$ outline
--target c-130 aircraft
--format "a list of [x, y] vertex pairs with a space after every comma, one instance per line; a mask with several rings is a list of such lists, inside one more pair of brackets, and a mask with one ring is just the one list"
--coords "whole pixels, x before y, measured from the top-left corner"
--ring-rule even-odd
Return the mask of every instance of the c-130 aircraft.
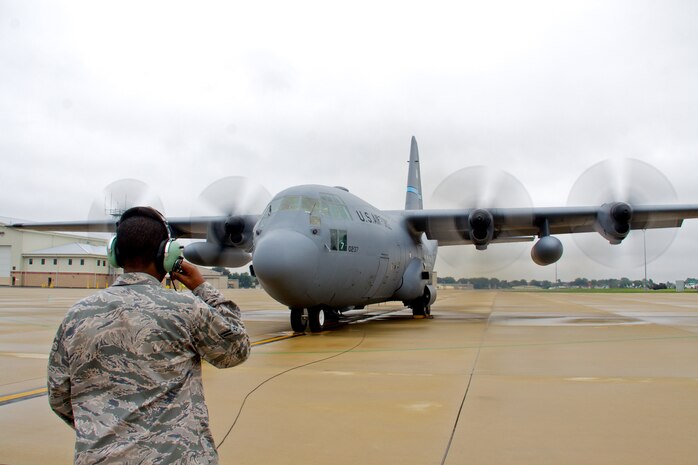
[[[269, 296], [289, 307], [291, 327], [295, 332], [320, 332], [341, 316], [342, 312], [385, 301], [401, 301], [417, 316], [428, 316], [437, 296], [434, 269], [438, 246], [473, 245], [482, 251], [491, 244], [537, 240], [531, 250], [531, 257], [538, 265], [550, 265], [559, 260], [563, 252], [562, 242], [553, 235], [561, 234], [597, 232], [612, 244], [621, 244], [631, 230], [680, 227], [684, 219], [698, 217], [698, 205], [679, 205], [647, 206], [618, 201], [587, 207], [423, 209], [417, 140], [412, 136], [406, 194], [405, 209], [397, 211], [380, 210], [342, 188], [317, 185], [302, 185], [289, 188], [277, 194], [260, 215], [231, 215], [168, 219], [173, 238], [207, 239], [186, 245], [183, 256], [191, 262], [204, 266], [241, 267], [252, 261], [251, 269]], [[105, 221], [19, 224], [14, 227], [43, 230], [114, 232], [114, 220]]]

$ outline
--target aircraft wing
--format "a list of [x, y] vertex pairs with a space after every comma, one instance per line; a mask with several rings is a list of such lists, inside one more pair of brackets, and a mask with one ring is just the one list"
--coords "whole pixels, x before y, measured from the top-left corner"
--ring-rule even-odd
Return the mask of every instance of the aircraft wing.
[[[236, 267], [243, 266], [251, 260], [250, 250], [253, 243], [253, 229], [260, 215], [235, 215], [231, 216], [213, 216], [186, 218], [167, 218], [173, 238], [207, 239], [188, 244], [184, 248], [184, 256], [189, 260], [202, 266], [223, 266]], [[52, 231], [114, 233], [116, 229], [116, 219], [105, 220], [68, 222], [26, 223], [11, 224], [12, 228], [42, 231]]]
[[[240, 218], [246, 223], [255, 224], [258, 217], [249, 215], [236, 217], [218, 216], [199, 217], [189, 218], [171, 218], [167, 220], [172, 232], [173, 237], [178, 238], [188, 238], [203, 239], [207, 238], [210, 229], [216, 225], [223, 225], [231, 220], [231, 218]], [[41, 223], [37, 222], [13, 224], [10, 226], [19, 229], [27, 229], [41, 231], [89, 232], [114, 233], [116, 228], [116, 219], [105, 219], [107, 220], [87, 221], [59, 222], [51, 222]]]
[[439, 241], [439, 245], [475, 244], [485, 246], [489, 243], [518, 241], [526, 239], [531, 240], [536, 236], [591, 232], [597, 232], [613, 243], [620, 243], [631, 229], [646, 229], [680, 227], [684, 219], [698, 218], [698, 204], [681, 205], [632, 206], [623, 202], [616, 202], [596, 207], [503, 208], [448, 210], [409, 210], [402, 212], [405, 221], [416, 236], [425, 233], [427, 238]]
[[52, 231], [75, 232], [96, 232], [113, 233], [115, 230], [115, 220], [101, 220], [88, 222], [81, 221], [63, 222], [48, 222], [44, 223], [38, 222], [19, 223], [11, 224], [10, 227], [18, 229], [25, 229], [39, 231]]

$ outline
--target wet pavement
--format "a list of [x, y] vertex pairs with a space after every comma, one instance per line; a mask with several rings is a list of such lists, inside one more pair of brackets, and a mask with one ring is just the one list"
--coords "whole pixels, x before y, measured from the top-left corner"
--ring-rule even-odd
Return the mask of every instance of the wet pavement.
[[[382, 304], [355, 313], [331, 331], [291, 338], [287, 310], [260, 291], [226, 291], [245, 310], [244, 319], [255, 345], [251, 358], [244, 365], [224, 371], [205, 365], [204, 380], [213, 434], [218, 444], [222, 464], [445, 464], [617, 464], [698, 464], [698, 304], [698, 294], [577, 294], [459, 291], [441, 291], [431, 319], [415, 319], [398, 305]], [[92, 290], [0, 289], [0, 400], [44, 387], [47, 353], [58, 323], [71, 303]], [[0, 406], [0, 464], [72, 464], [73, 432], [49, 411], [45, 395], [11, 400]]]

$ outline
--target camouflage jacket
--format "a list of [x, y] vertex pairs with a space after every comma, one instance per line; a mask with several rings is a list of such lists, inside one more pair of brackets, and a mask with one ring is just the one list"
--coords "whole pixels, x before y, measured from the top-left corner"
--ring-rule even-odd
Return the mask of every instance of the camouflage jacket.
[[48, 393], [50, 408], [76, 431], [75, 464], [218, 464], [214, 442], [210, 431], [201, 378], [201, 358], [220, 368], [231, 367], [243, 362], [249, 356], [250, 344], [237, 306], [208, 283], [201, 284], [192, 294], [164, 289], [154, 277], [144, 273], [125, 273], [112, 286], [79, 302], [70, 309], [58, 330], [50, 353], [48, 369]]

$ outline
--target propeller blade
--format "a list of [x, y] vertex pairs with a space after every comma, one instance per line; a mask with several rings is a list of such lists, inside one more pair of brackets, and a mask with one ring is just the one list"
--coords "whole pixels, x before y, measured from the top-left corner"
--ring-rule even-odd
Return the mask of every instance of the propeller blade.
[[202, 190], [195, 203], [194, 212], [197, 216], [216, 216], [255, 215], [260, 214], [271, 199], [271, 195], [262, 185], [240, 176], [228, 176], [215, 181]]

